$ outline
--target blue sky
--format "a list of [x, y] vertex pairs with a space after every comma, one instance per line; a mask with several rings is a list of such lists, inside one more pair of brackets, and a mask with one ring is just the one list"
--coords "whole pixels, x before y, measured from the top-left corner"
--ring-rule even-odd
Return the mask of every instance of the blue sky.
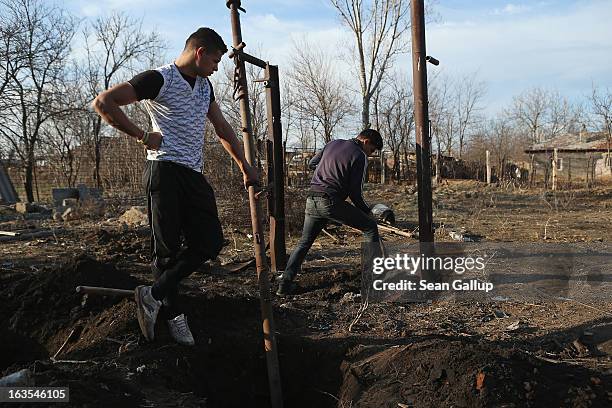
[[[430, 71], [439, 70], [448, 75], [478, 72], [478, 77], [488, 85], [488, 92], [484, 102], [486, 112], [493, 114], [511, 101], [513, 96], [530, 87], [541, 86], [558, 89], [562, 94], [577, 100], [589, 92], [592, 82], [605, 87], [612, 87], [612, 0], [505, 1], [491, 0], [436, 0], [433, 6], [439, 20], [427, 26], [427, 51], [441, 61], [440, 67], [429, 66]], [[251, 51], [255, 48], [261, 50], [261, 57], [279, 65], [282, 73], [293, 38], [307, 37], [330, 47], [341, 47], [343, 41], [350, 41], [331, 6], [324, 0], [242, 0], [247, 13], [241, 15], [244, 40]], [[225, 5], [225, 0], [102, 0], [96, 1], [64, 0], [71, 12], [83, 17], [94, 17], [116, 9], [144, 19], [144, 25], [158, 30], [170, 45], [169, 56], [178, 55], [187, 36], [199, 26], [208, 26], [217, 30], [230, 45], [229, 11]], [[410, 59], [407, 54], [395, 64], [407, 73], [411, 72]]]

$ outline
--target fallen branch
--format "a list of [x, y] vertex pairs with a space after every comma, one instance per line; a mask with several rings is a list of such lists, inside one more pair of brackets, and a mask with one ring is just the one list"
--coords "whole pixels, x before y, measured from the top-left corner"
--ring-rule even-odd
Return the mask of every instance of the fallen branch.
[[55, 234], [53, 231], [36, 231], [38, 232], [27, 233], [15, 235], [5, 236], [0, 237], [0, 242], [15, 241], [22, 240], [26, 240], [36, 238], [41, 238], [50, 236]]
[[412, 233], [408, 232], [402, 230], [398, 228], [385, 225], [378, 224], [378, 228], [383, 231], [389, 232], [402, 236], [410, 238], [414, 238], [416, 236]]
[[[389, 226], [390, 225], [377, 224], [379, 230], [392, 233], [409, 238], [415, 238], [416, 234], [402, 230], [398, 228]], [[357, 232], [361, 232], [362, 231], [358, 229], [347, 225], [348, 228], [352, 230]]]
[[50, 360], [54, 361], [58, 357], [70, 341], [72, 341], [75, 336], [77, 329], [82, 329], [78, 326], [74, 328], [73, 328], [63, 343]]
[[59, 364], [63, 363], [68, 364], [99, 364], [95, 361], [91, 360], [58, 360], [51, 358], [51, 361], [55, 364]]
[[322, 232], [332, 239], [335, 243], [339, 243], [341, 241], [338, 238], [330, 233], [324, 228], [322, 231]]

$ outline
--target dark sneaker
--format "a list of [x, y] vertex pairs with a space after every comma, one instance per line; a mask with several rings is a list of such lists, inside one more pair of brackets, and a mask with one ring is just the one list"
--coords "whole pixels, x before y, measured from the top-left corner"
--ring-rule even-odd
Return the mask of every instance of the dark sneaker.
[[296, 290], [297, 286], [292, 280], [286, 279], [281, 279], [279, 283], [278, 289], [276, 293], [279, 296], [288, 296], [294, 294], [295, 290]]
[[188, 325], [187, 320], [184, 314], [182, 314], [172, 319], [167, 321], [170, 333], [174, 340], [181, 345], [192, 346], [196, 343], [191, 332]]
[[163, 302], [154, 299], [151, 293], [151, 286], [144, 286], [142, 285], [135, 288], [135, 298], [137, 306], [137, 314], [139, 325], [144, 336], [147, 340], [152, 341], [154, 338], [154, 330], [157, 316]]

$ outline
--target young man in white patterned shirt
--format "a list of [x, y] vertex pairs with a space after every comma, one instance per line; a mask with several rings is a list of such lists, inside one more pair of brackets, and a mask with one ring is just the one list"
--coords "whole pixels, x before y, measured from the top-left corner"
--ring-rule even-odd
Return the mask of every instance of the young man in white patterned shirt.
[[[154, 328], [159, 310], [163, 304], [171, 335], [178, 343], [192, 346], [195, 342], [184, 315], [177, 310], [178, 284], [206, 260], [216, 258], [222, 247], [223, 235], [217, 212], [214, 192], [202, 174], [204, 131], [207, 118], [212, 124], [221, 143], [242, 170], [245, 187], [257, 183], [257, 173], [247, 162], [240, 142], [224, 117], [214, 97], [214, 91], [208, 77], [217, 71], [219, 63], [227, 48], [220, 36], [211, 28], [199, 28], [187, 40], [183, 51], [174, 63], [144, 72], [98, 95], [93, 103], [93, 107], [107, 123], [144, 144], [147, 149], [147, 163], [143, 177], [148, 199], [148, 210], [151, 235], [152, 271], [156, 280], [152, 286], [139, 286], [135, 292], [139, 324], [143, 334], [149, 340], [154, 340]], [[124, 114], [120, 107], [142, 100], [149, 113], [153, 131], [149, 132], [138, 127]]]

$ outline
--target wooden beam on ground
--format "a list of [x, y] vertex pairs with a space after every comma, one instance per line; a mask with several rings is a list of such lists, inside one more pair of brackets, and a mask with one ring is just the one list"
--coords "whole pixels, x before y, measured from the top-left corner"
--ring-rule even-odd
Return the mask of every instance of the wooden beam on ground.
[[82, 294], [90, 294], [104, 296], [129, 297], [134, 297], [134, 290], [128, 290], [112, 288], [103, 287], [83, 286], [76, 286], [76, 292]]

